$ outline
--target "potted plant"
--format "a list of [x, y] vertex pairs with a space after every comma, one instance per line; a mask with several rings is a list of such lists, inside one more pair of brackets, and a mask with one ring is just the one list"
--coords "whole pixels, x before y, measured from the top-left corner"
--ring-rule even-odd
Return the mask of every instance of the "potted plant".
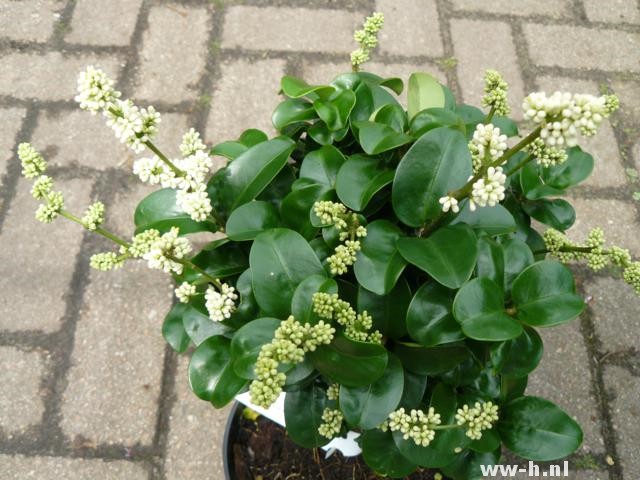
[[[248, 129], [239, 138], [207, 148], [193, 128], [183, 136], [180, 159], [169, 159], [153, 142], [161, 116], [151, 107], [141, 108], [121, 96], [105, 73], [91, 66], [79, 75], [77, 100], [83, 109], [103, 115], [119, 139], [138, 153], [148, 151], [151, 156], [136, 160], [133, 171], [143, 182], [161, 187], [142, 200], [135, 211], [133, 237], [121, 238], [103, 228], [104, 204], [96, 202], [81, 216], [65, 210], [63, 194], [55, 190], [42, 156], [28, 143], [19, 146], [24, 176], [34, 180], [32, 195], [41, 202], [35, 216], [46, 224], [61, 216], [113, 241], [116, 249], [91, 256], [91, 267], [109, 271], [137, 258], [174, 276], [177, 301], [161, 326], [165, 339], [178, 353], [193, 349], [188, 375], [194, 394], [220, 408], [244, 393], [257, 408], [268, 409], [282, 399], [287, 441], [312, 450], [352, 431], [363, 458], [354, 460], [365, 479], [371, 472], [392, 477], [428, 478], [422, 469], [436, 469], [455, 479], [481, 478], [480, 465], [498, 462], [503, 446], [525, 459], [545, 461], [566, 457], [580, 446], [583, 432], [573, 419], [548, 400], [526, 395], [527, 377], [541, 360], [543, 345], [537, 330], [562, 324], [579, 316], [585, 305], [564, 262], [583, 261], [596, 271], [609, 265], [640, 293], [640, 266], [623, 247], [606, 246], [602, 230], [594, 229], [583, 243], [575, 243], [563, 235], [576, 218], [570, 203], [558, 197], [590, 176], [594, 159], [577, 145], [581, 136], [594, 136], [601, 122], [619, 107], [616, 96], [534, 92], [523, 100], [526, 134], [508, 117], [507, 84], [495, 70], [486, 72], [482, 109], [457, 102], [449, 89], [424, 72], [409, 77], [407, 110], [397, 100], [404, 82], [359, 70], [376, 44], [383, 17], [376, 12], [354, 36], [360, 47], [351, 56], [353, 70], [324, 85], [313, 85], [286, 75], [280, 84], [284, 98], [271, 117], [279, 135], [271, 139], [260, 130]], [[198, 232], [221, 232], [223, 236], [194, 253], [187, 235]], [[227, 157], [227, 165], [212, 173], [213, 155]], [[531, 225], [532, 218], [552, 228], [540, 235]], [[263, 428], [261, 435], [277, 435], [275, 428]]]

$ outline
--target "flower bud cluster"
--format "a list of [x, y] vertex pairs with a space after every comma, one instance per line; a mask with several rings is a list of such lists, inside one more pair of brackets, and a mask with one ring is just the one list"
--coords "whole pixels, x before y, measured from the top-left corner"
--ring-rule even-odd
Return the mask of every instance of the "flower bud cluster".
[[336, 409], [328, 408], [328, 407], [324, 409], [322, 416], [323, 423], [319, 426], [318, 430], [319, 434], [327, 438], [331, 439], [341, 432], [344, 417], [341, 411]]
[[206, 145], [202, 141], [199, 133], [194, 128], [190, 128], [190, 130], [183, 135], [181, 144], [179, 148], [183, 156], [184, 157], [188, 157], [197, 153], [198, 152], [206, 150]]
[[170, 231], [165, 233], [151, 243], [149, 250], [142, 255], [143, 259], [147, 260], [149, 267], [153, 269], [160, 269], [167, 273], [171, 273], [182, 274], [183, 266], [178, 260], [183, 259], [191, 250], [191, 246], [188, 240], [183, 237], [179, 237], [179, 227], [172, 227]]
[[84, 224], [85, 228], [91, 231], [96, 230], [104, 221], [105, 207], [103, 203], [98, 201], [90, 205], [82, 218], [82, 223]]
[[196, 295], [197, 291], [196, 286], [191, 284], [188, 282], [184, 282], [174, 290], [176, 296], [181, 303], [188, 303], [192, 297]]
[[494, 70], [486, 70], [484, 80], [485, 81], [484, 90], [485, 94], [482, 99], [482, 104], [487, 107], [493, 108], [496, 115], [508, 115], [510, 112], [510, 108], [507, 101], [508, 84], [498, 72]]
[[232, 313], [236, 310], [236, 306], [235, 302], [238, 298], [235, 288], [223, 282], [218, 289], [217, 289], [210, 285], [205, 293], [206, 307], [211, 319], [217, 322], [222, 321], [231, 317]]
[[90, 266], [95, 269], [102, 271], [108, 271], [116, 269], [121, 268], [128, 257], [125, 255], [119, 255], [114, 252], [105, 252], [92, 255], [90, 259]]
[[505, 198], [505, 190], [506, 176], [503, 172], [502, 167], [489, 167], [486, 172], [483, 178], [478, 179], [473, 185], [469, 206], [471, 211], [475, 211], [476, 207], [494, 206]]
[[18, 155], [22, 165], [22, 174], [25, 178], [32, 179], [38, 177], [46, 171], [47, 163], [38, 151], [29, 143], [21, 143], [18, 147]]
[[320, 345], [329, 344], [333, 339], [335, 330], [331, 325], [321, 321], [313, 326], [308, 323], [303, 325], [290, 316], [287, 320], [283, 321], [275, 332], [273, 341], [262, 346], [254, 367], [256, 378], [250, 385], [250, 394], [252, 403], [268, 409], [279, 396], [286, 381], [286, 375], [278, 369], [281, 363], [290, 365], [302, 362], [306, 352], [313, 351]]
[[554, 147], [549, 147], [541, 138], [537, 138], [525, 148], [536, 160], [538, 164], [546, 168], [564, 163], [568, 157], [566, 150]]
[[384, 18], [383, 14], [379, 12], [375, 12], [372, 16], [367, 17], [363, 25], [363, 29], [359, 30], [354, 33], [354, 40], [359, 44], [359, 48], [355, 50], [351, 53], [351, 61], [353, 68], [357, 71], [359, 67], [370, 59], [370, 53], [377, 46], [378, 42], [377, 36], [379, 31], [382, 29], [384, 22]]
[[498, 406], [490, 402], [476, 402], [472, 408], [465, 404], [462, 408], [458, 409], [455, 417], [458, 425], [462, 426], [466, 426], [466, 435], [473, 440], [479, 440], [482, 436], [482, 431], [492, 428], [494, 423], [498, 421]]
[[424, 411], [413, 409], [407, 414], [403, 407], [391, 413], [388, 418], [388, 428], [392, 431], [401, 431], [405, 440], [413, 440], [416, 445], [426, 447], [432, 442], [435, 437], [435, 431], [434, 427], [441, 424], [441, 420], [440, 415], [436, 413], [433, 407], [430, 407], [426, 413]]
[[339, 399], [339, 395], [340, 385], [336, 383], [330, 385], [329, 386], [326, 392], [327, 399], [332, 400], [337, 400]]
[[500, 129], [492, 124], [481, 124], [477, 125], [472, 138], [468, 145], [473, 161], [473, 169], [474, 173], [478, 172], [482, 166], [494, 163], [502, 156], [507, 149], [507, 136], [501, 133]]
[[373, 324], [372, 317], [365, 311], [359, 314], [351, 307], [349, 303], [339, 298], [338, 294], [330, 294], [322, 292], [318, 292], [313, 295], [312, 303], [314, 312], [324, 319], [336, 321], [340, 325], [344, 327], [345, 334], [351, 339], [364, 342], [381, 343], [382, 339], [382, 335], [377, 330], [371, 331]]

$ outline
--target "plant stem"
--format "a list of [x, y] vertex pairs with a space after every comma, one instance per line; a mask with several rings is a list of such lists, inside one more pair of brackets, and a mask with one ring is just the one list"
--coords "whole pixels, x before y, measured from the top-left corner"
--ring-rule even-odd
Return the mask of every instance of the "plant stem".
[[484, 123], [485, 125], [490, 123], [492, 119], [495, 114], [495, 106], [492, 106], [490, 110], [485, 119]]
[[173, 164], [150, 140], [143, 142], [145, 146], [146, 146], [172, 170], [176, 175], [181, 177], [185, 176], [185, 172]]
[[530, 154], [513, 168], [508, 172], [505, 175], [510, 176], [521, 169], [533, 159], [533, 155]]
[[[591, 253], [594, 249], [594, 247], [582, 246], [563, 246], [557, 251], [564, 253], [578, 252], [587, 253]], [[552, 250], [546, 249], [537, 250], [533, 252], [534, 255], [552, 253]], [[610, 250], [605, 250], [600, 254], [605, 255], [610, 254]]]
[[213, 284], [219, 289], [221, 289], [222, 285], [220, 281], [214, 277], [209, 274], [204, 270], [187, 259], [182, 259], [171, 256], [167, 256], [171, 260], [181, 264], [186, 267], [190, 268], [198, 273], [208, 280], [209, 282]]
[[457, 428], [461, 428], [462, 426], [463, 425], [453, 424], [450, 424], [446, 425], [437, 425], [430, 427], [434, 430], [445, 430]]
[[80, 225], [86, 229], [94, 232], [112, 241], [117, 244], [126, 248], [130, 246], [128, 242], [112, 233], [108, 231], [101, 227], [97, 227], [95, 230], [91, 230], [83, 223], [81, 219], [76, 216], [65, 210], [61, 210], [60, 215]]

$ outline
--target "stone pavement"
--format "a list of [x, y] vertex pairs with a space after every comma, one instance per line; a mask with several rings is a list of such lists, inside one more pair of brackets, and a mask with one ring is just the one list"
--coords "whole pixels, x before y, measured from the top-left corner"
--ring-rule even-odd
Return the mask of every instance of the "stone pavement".
[[[0, 443], [0, 477], [4, 479], [222, 479], [220, 444], [227, 411], [216, 411], [190, 394], [186, 377], [187, 359], [177, 357], [165, 346], [160, 333], [161, 322], [172, 301], [168, 279], [135, 264], [109, 275], [89, 270], [88, 256], [106, 245], [62, 220], [44, 228], [33, 219], [34, 204], [14, 153], [18, 142], [30, 141], [43, 150], [76, 211], [95, 198], [107, 203], [110, 227], [124, 234], [131, 233], [133, 207], [145, 192], [129, 172], [134, 155], [118, 144], [101, 119], [79, 111], [73, 101], [76, 74], [87, 64], [98, 64], [117, 80], [119, 90], [143, 104], [150, 102], [164, 114], [158, 144], [175, 154], [181, 133], [190, 125], [205, 133], [209, 143], [229, 138], [250, 126], [270, 130], [270, 112], [276, 103], [279, 78], [287, 72], [320, 83], [349, 68], [347, 53], [355, 47], [350, 35], [366, 14], [378, 8], [388, 19], [370, 71], [406, 77], [414, 70], [430, 71], [449, 84], [464, 100], [478, 104], [484, 68], [498, 68], [512, 84], [512, 103], [516, 111], [524, 93], [536, 89], [613, 90], [621, 96], [622, 109], [587, 147], [598, 157], [595, 176], [573, 193], [579, 220], [573, 229], [579, 236], [595, 225], [605, 226], [611, 238], [640, 254], [639, 203], [631, 198], [640, 185], [626, 170], [640, 167], [640, 9], [637, 0], [346, 0], [170, 0], [0, 0]], [[545, 334], [546, 351], [542, 366], [531, 381], [531, 391], [555, 400], [576, 417], [585, 429], [585, 445], [571, 460], [575, 479], [640, 479], [640, 354], [636, 348], [640, 325], [640, 301], [625, 284], [578, 269], [581, 290], [591, 303], [580, 321]]]

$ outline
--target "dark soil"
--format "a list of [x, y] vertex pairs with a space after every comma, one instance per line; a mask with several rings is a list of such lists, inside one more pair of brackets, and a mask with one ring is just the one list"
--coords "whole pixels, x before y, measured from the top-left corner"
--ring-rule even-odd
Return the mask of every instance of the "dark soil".
[[[287, 435], [284, 429], [267, 418], [261, 417], [255, 422], [238, 416], [236, 422], [235, 442], [232, 435], [230, 448], [233, 464], [229, 470], [235, 470], [236, 478], [230, 480], [376, 480], [381, 479], [367, 467], [361, 457], [345, 457], [337, 450], [329, 459], [324, 459], [325, 451], [321, 449], [307, 449], [297, 446]], [[407, 480], [433, 480], [433, 471], [423, 470], [406, 477]]]

